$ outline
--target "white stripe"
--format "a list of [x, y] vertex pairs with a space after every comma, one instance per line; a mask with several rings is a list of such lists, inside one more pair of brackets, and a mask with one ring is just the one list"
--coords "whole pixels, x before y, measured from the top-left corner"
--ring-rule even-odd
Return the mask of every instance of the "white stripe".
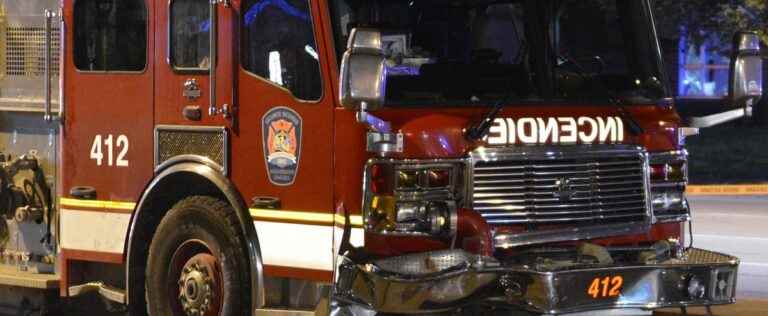
[[[259, 239], [263, 263], [269, 265], [329, 271], [333, 271], [333, 256], [334, 226], [328, 226], [256, 221], [254, 222]], [[131, 214], [84, 211], [63, 209], [61, 215], [61, 240], [62, 248], [67, 249], [123, 254], [125, 238], [129, 226]], [[352, 228], [350, 243], [357, 247], [364, 245], [364, 230], [360, 228]], [[340, 233], [336, 241], [340, 242]]]
[[65, 249], [80, 250], [121, 254], [123, 253], [124, 249], [125, 238], [129, 225], [131, 214], [82, 211], [63, 209], [61, 213], [61, 246]]
[[[328, 271], [333, 271], [333, 243], [334, 226], [326, 226], [285, 223], [258, 221], [254, 221], [259, 241], [263, 263], [269, 265]], [[353, 228], [349, 241], [355, 246], [363, 246], [364, 231], [360, 228]]]

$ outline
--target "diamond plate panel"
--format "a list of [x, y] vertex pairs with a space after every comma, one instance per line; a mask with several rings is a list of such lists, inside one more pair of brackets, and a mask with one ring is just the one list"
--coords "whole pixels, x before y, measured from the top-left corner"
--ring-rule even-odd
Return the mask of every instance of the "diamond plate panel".
[[185, 155], [192, 155], [206, 157], [219, 165], [225, 170], [227, 170], [227, 134], [224, 128], [207, 128], [185, 127], [161, 127], [157, 129], [156, 136], [157, 155], [156, 164], [158, 166], [175, 157]]

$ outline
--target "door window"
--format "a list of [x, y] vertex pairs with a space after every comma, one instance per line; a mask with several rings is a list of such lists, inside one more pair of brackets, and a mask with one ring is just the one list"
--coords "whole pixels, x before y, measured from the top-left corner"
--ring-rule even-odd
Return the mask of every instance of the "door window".
[[319, 55], [317, 48], [310, 9], [309, 0], [244, 0], [243, 5], [242, 31], [243, 37], [242, 62], [245, 69], [249, 72], [266, 79], [288, 90], [298, 99], [314, 101], [319, 100], [322, 94]]
[[211, 26], [210, 19], [209, 0], [175, 0], [171, 3], [170, 14], [170, 57], [172, 66], [176, 69], [187, 70], [208, 70], [210, 65], [209, 50], [209, 44], [210, 38], [209, 34]]
[[83, 71], [141, 71], [145, 68], [147, 60], [147, 10], [143, 0], [80, 0], [75, 2], [74, 9], [74, 62], [77, 69]]

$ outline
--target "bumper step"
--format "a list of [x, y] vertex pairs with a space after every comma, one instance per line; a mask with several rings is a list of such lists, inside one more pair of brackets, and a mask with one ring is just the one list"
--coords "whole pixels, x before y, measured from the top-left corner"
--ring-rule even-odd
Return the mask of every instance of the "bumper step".
[[[535, 266], [505, 265], [490, 257], [482, 257], [459, 250], [440, 251], [385, 259], [365, 264], [346, 263], [342, 265], [335, 299], [347, 304], [367, 306], [379, 312], [398, 313], [414, 313], [450, 310], [469, 304], [490, 304], [548, 314], [565, 314], [597, 310], [626, 309], [649, 310], [666, 307], [703, 306], [734, 303], [734, 299], [738, 262], [735, 257], [696, 248], [684, 251], [681, 256], [655, 263], [640, 264], [550, 265]], [[611, 280], [597, 290], [590, 288], [606, 280]]]

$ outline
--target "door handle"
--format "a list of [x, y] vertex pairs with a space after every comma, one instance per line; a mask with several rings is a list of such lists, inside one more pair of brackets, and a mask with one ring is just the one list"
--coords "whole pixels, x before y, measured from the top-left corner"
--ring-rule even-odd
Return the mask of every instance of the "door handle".
[[209, 81], [210, 85], [209, 89], [209, 105], [208, 112], [209, 116], [213, 116], [220, 115], [226, 119], [233, 117], [234, 113], [234, 106], [227, 104], [223, 104], [219, 107], [217, 104], [217, 72], [218, 50], [219, 46], [218, 39], [218, 14], [217, 7], [220, 4], [227, 8], [231, 7], [230, 0], [210, 0], [209, 4], [211, 25], [209, 42], [210, 52]]
[[232, 117], [233, 112], [232, 107], [227, 104], [223, 104], [220, 108], [215, 106], [215, 105], [209, 107], [209, 111], [208, 112], [210, 116], [222, 115], [224, 118], [228, 118]]
[[214, 116], [220, 113], [217, 104], [217, 78], [218, 44], [218, 13], [217, 8], [220, 0], [210, 0], [209, 5], [209, 12], [211, 24], [209, 31], [209, 53], [210, 57], [209, 70], [209, 110], [208, 112], [210, 116]]
[[52, 112], [52, 41], [53, 41], [52, 37], [53, 27], [52, 29], [53, 18], [57, 15], [51, 10], [47, 9], [44, 11], [45, 25], [44, 58], [44, 79], [45, 107], [44, 120], [47, 122], [52, 122], [54, 118]]

